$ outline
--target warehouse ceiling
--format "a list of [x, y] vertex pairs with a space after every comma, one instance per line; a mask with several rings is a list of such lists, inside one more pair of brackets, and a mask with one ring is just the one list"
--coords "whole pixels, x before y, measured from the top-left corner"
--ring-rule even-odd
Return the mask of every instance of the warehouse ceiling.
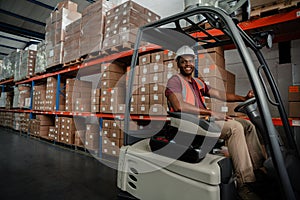
[[[63, 0], [0, 0], [0, 60], [2, 60], [4, 56], [8, 55], [17, 49], [23, 49], [32, 44], [37, 43], [45, 38], [45, 28], [46, 20], [50, 15], [50, 14], [55, 8], [58, 2]], [[299, 19], [286, 23], [282, 23], [279, 25], [275, 25], [271, 27], [264, 27], [275, 31], [275, 42], [292, 40], [295, 39], [300, 39], [300, 17]], [[78, 4], [78, 11], [81, 12], [89, 5], [98, 0], [71, 0]], [[294, 1], [293, 6], [299, 8], [299, 0], [285, 0], [283, 4], [285, 5]], [[276, 14], [281, 12], [277, 5], [274, 10], [263, 12], [269, 15]], [[252, 6], [262, 4], [263, 0], [251, 0]], [[118, 2], [121, 0], [105, 0], [108, 2]], [[262, 9], [256, 10], [261, 14], [264, 7], [259, 7]], [[271, 3], [269, 4], [270, 8], [275, 6]], [[276, 2], [275, 0], [268, 0], [268, 2]], [[260, 31], [259, 29], [254, 31]]]
[[[17, 49], [23, 49], [32, 44], [37, 43], [45, 38], [45, 26], [46, 20], [50, 15], [50, 14], [55, 8], [58, 2], [62, 2], [59, 0], [0, 0], [0, 61], [5, 56], [9, 54], [13, 51]], [[81, 12], [86, 7], [97, 0], [71, 0], [78, 4], [78, 11]]]

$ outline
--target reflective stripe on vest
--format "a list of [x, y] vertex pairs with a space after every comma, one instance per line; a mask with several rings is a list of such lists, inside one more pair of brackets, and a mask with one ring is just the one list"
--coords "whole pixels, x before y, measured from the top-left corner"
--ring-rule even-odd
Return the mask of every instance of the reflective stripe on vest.
[[[196, 98], [196, 96], [193, 89], [190, 85], [181, 75], [177, 74], [177, 75], [181, 81], [182, 91], [182, 95], [184, 102], [186, 102], [195, 106], [196, 104], [195, 96]], [[195, 81], [197, 85], [199, 91], [203, 88], [205, 87], [204, 82], [197, 78], [193, 78]], [[203, 105], [205, 101], [204, 96], [201, 95], [201, 98]]]

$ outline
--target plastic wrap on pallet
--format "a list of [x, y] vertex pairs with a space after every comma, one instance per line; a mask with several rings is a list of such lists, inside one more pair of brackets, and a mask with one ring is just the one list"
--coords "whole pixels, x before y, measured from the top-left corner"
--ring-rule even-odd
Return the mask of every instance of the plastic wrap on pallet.
[[2, 73], [3, 67], [3, 60], [0, 60], [0, 80], [3, 80], [3, 71]]
[[93, 52], [100, 51], [102, 47], [103, 36], [104, 32], [104, 15], [103, 4], [102, 0], [100, 0], [90, 5], [83, 10], [83, 13], [80, 28], [80, 56], [82, 56]]
[[47, 64], [46, 53], [46, 45], [45, 41], [41, 42], [40, 42], [37, 47], [36, 61], [35, 62], [36, 64], [34, 74], [42, 73], [46, 71]]
[[2, 71], [3, 79], [8, 79], [13, 77], [15, 73], [15, 68], [17, 64], [17, 67], [20, 62], [20, 53], [17, 51], [15, 51], [13, 52], [7, 56], [6, 55], [3, 59]]
[[65, 37], [64, 48], [63, 53], [64, 51], [64, 58], [63, 56], [64, 63], [68, 63], [69, 62], [77, 59], [80, 57], [79, 52], [79, 47], [80, 33], [80, 29], [81, 19], [78, 19], [70, 24], [66, 27], [66, 32]]
[[134, 44], [138, 28], [146, 24], [160, 19], [160, 16], [159, 16], [150, 10], [132, 1], [128, 1], [124, 3], [113, 8], [106, 12], [106, 19], [104, 35], [103, 48], [104, 50], [109, 49], [113, 47], [120, 47], [120, 50], [124, 49], [133, 48], [133, 44]]
[[37, 51], [28, 49], [26, 50], [22, 50], [20, 54], [21, 56], [21, 61], [19, 65], [18, 64], [18, 68], [16, 64], [14, 80], [17, 81], [19, 81], [30, 77], [34, 75], [34, 71], [36, 58], [36, 52]]
[[12, 108], [13, 102], [13, 92], [3, 92], [1, 93], [0, 102], [0, 107], [8, 109]]
[[0, 107], [3, 108], [5, 107], [6, 103], [6, 92], [1, 92], [0, 101]]
[[[45, 34], [47, 58], [47, 68], [63, 63], [64, 48], [65, 36], [66, 32], [66, 27], [73, 22], [81, 18], [81, 13], [80, 13], [76, 11], [77, 7], [77, 4], [70, 1], [65, 1], [68, 3], [63, 3], [58, 5], [58, 10], [53, 11], [50, 15], [48, 19], [46, 21], [46, 34]], [[73, 7], [69, 7], [70, 3], [72, 3]]]
[[33, 89], [33, 94], [32, 105], [32, 109], [35, 110], [47, 110], [45, 109], [46, 103], [46, 84], [42, 84], [40, 85], [35, 85]]
[[28, 102], [31, 102], [27, 99], [30, 98], [30, 87], [25, 85], [19, 85], [16, 87], [14, 87], [13, 108], [29, 108], [30, 106]]

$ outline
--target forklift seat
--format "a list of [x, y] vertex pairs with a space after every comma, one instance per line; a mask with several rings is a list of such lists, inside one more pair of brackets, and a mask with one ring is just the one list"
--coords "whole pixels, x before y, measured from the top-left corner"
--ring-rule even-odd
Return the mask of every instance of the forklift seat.
[[221, 133], [221, 129], [213, 122], [209, 122], [203, 119], [198, 118], [198, 116], [186, 113], [174, 112], [169, 112], [169, 116], [171, 117], [171, 122], [169, 127], [164, 136], [154, 136], [150, 138], [150, 147], [153, 152], [162, 155], [183, 161], [192, 163], [200, 162], [204, 158], [206, 154], [210, 152], [217, 142]]

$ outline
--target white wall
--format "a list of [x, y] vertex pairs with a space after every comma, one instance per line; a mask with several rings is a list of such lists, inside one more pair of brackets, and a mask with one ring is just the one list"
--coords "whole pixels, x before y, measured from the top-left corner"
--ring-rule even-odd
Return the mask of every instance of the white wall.
[[[165, 1], [159, 0], [132, 0], [135, 2], [145, 7], [154, 12], [163, 18], [169, 16], [183, 11], [184, 9], [184, 0], [169, 0]], [[128, 0], [122, 0], [122, 3], [126, 1]]]
[[300, 48], [299, 50], [300, 44], [300, 38], [299, 40], [295, 40], [291, 42], [291, 60], [293, 64], [293, 82], [294, 85], [300, 85]]
[[[283, 102], [285, 107], [286, 111], [288, 111], [288, 86], [293, 85], [293, 76], [295, 76], [293, 66], [297, 64], [299, 72], [300, 62], [300, 58], [299, 49], [295, 46], [299, 45], [300, 41], [294, 42], [293, 41], [294, 47], [292, 55], [297, 53], [292, 61], [293, 64], [279, 64], [279, 55], [278, 44], [274, 44], [271, 49], [263, 48], [262, 51], [268, 65], [277, 85]], [[236, 49], [225, 51], [225, 57], [226, 69], [236, 75], [236, 86], [235, 88], [236, 94], [242, 95], [244, 96], [251, 87], [248, 77], [241, 60]], [[255, 66], [259, 68], [259, 64], [251, 49], [249, 51], [251, 56], [252, 56]], [[270, 111], [273, 116], [278, 116], [277, 110], [274, 106], [270, 106]]]

